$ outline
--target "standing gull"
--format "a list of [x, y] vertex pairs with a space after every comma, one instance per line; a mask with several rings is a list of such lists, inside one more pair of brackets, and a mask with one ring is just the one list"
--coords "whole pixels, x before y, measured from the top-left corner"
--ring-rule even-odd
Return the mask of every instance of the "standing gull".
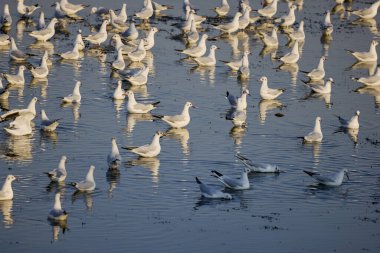
[[6, 79], [9, 83], [17, 85], [24, 85], [25, 83], [24, 73], [25, 69], [26, 69], [24, 65], [21, 65], [19, 68], [18, 73], [15, 75], [8, 74], [4, 73], [3, 75], [4, 79]]
[[154, 12], [153, 7], [151, 0], [145, 0], [146, 2], [145, 6], [138, 12], [135, 13], [135, 16], [144, 21], [150, 20], [149, 19], [152, 15], [153, 17]]
[[370, 48], [368, 52], [355, 52], [351, 50], [345, 49], [348, 52], [354, 56], [358, 61], [367, 62], [376, 62], [377, 60], [377, 55], [376, 48], [378, 44], [378, 42], [374, 40], [371, 43]]
[[291, 52], [286, 54], [282, 57], [279, 59], [285, 64], [290, 64], [297, 63], [299, 59], [299, 52], [298, 41], [295, 41]]
[[152, 142], [149, 144], [144, 145], [139, 147], [123, 147], [123, 149], [125, 149], [142, 157], [149, 157], [147, 158], [155, 157], [159, 155], [161, 150], [160, 139], [161, 137], [165, 136], [165, 133], [158, 131], [157, 131], [154, 136]]
[[89, 7], [89, 5], [79, 4], [73, 4], [68, 2], [68, 0], [61, 0], [60, 3], [61, 9], [68, 15], [73, 15], [87, 7]]
[[352, 11], [352, 15], [353, 14], [357, 16], [362, 19], [373, 19], [377, 14], [378, 9], [380, 5], [380, 1], [376, 1], [368, 8]]
[[198, 57], [194, 58], [194, 61], [200, 66], [215, 66], [216, 62], [215, 53], [216, 49], [218, 49], [218, 47], [214, 45], [211, 45], [209, 54], [208, 56]]
[[227, 1], [228, 0], [221, 0], [221, 6], [216, 7], [213, 9], [218, 15], [218, 16], [222, 17], [227, 15], [230, 9], [230, 7]]
[[53, 132], [58, 127], [60, 119], [57, 119], [51, 120], [48, 118], [44, 109], [41, 109], [41, 122], [40, 126], [41, 130], [48, 132]]
[[149, 67], [147, 67], [143, 66], [145, 67], [132, 74], [125, 77], [125, 79], [133, 85], [138, 86], [144, 85], [147, 83], [148, 79]]
[[238, 103], [240, 103], [243, 110], [247, 108], [247, 95], [250, 95], [250, 93], [248, 89], [244, 88], [243, 87], [241, 91], [241, 95], [240, 97], [236, 97], [231, 94], [231, 93], [227, 91], [226, 94], [226, 98], [229, 102], [232, 108], [236, 108]]
[[48, 55], [46, 50], [43, 56], [41, 61], [41, 65], [40, 66], [35, 68], [33, 66], [30, 70], [34, 78], [45, 78], [48, 76], [49, 72], [49, 70], [47, 65]]
[[176, 50], [179, 51], [182, 53], [192, 57], [200, 57], [204, 55], [207, 49], [206, 46], [206, 41], [208, 37], [208, 35], [207, 34], [203, 34], [200, 39], [197, 45], [197, 46], [183, 50]]
[[192, 108], [197, 108], [190, 102], [186, 102], [183, 109], [182, 113], [178, 115], [170, 116], [154, 116], [161, 119], [174, 128], [182, 128], [187, 126], [190, 122], [191, 118], [190, 119], [189, 109]]
[[272, 0], [274, 1], [263, 8], [257, 11], [260, 15], [261, 16], [268, 18], [272, 18], [277, 12], [277, 8], [278, 0]]
[[297, 8], [297, 6], [295, 5], [291, 5], [288, 14], [280, 17], [281, 18], [275, 19], [276, 24], [277, 23], [280, 23], [280, 26], [283, 27], [289, 27], [293, 25], [296, 19], [295, 15], [295, 11]]
[[314, 69], [309, 72], [305, 71], [301, 71], [301, 72], [306, 73], [308, 77], [312, 80], [320, 80], [324, 78], [325, 76], [324, 63], [326, 60], [327, 59], [323, 56], [322, 56], [319, 61], [319, 63], [316, 69]]
[[106, 28], [109, 23], [109, 20], [104, 20], [100, 28], [98, 33], [92, 34], [88, 36], [83, 38], [84, 40], [88, 41], [93, 44], [98, 45], [99, 45], [107, 40], [107, 32]]
[[267, 77], [264, 76], [260, 78], [261, 83], [260, 94], [261, 98], [264, 99], [275, 99], [282, 94], [285, 90], [283, 89], [273, 89], [268, 87], [268, 81]]
[[321, 94], [330, 94], [332, 89], [331, 87], [334, 82], [332, 78], [330, 78], [326, 81], [325, 85], [315, 84], [309, 84], [309, 85], [313, 92]]
[[11, 48], [9, 52], [9, 55], [10, 59], [17, 61], [22, 61], [26, 59], [29, 56], [17, 48], [17, 46], [13, 37], [10, 38], [11, 42]]
[[217, 26], [214, 26], [214, 28], [220, 30], [224, 33], [228, 33], [229, 34], [233, 33], [239, 29], [239, 19], [242, 15], [242, 13], [238, 12], [237, 12], [234, 17], [232, 21], [229, 23], [225, 24], [221, 24]]
[[119, 48], [117, 52], [117, 56], [115, 60], [115, 61], [112, 62], [112, 68], [118, 70], [123, 70], [125, 68], [125, 64], [122, 52], [122, 48]]
[[265, 46], [270, 47], [278, 47], [278, 38], [277, 34], [278, 28], [276, 27], [274, 27], [270, 36], [263, 32], [259, 32], [260, 37], [262, 40]]

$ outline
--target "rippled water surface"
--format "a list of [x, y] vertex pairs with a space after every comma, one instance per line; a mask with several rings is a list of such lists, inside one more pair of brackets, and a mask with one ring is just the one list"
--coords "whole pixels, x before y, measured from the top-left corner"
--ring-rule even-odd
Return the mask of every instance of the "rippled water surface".
[[[198, 68], [173, 49], [185, 49], [183, 41], [177, 39], [181, 31], [174, 25], [182, 14], [182, 1], [160, 0], [176, 8], [165, 12], [169, 17], [155, 17], [150, 24], [159, 28], [155, 46], [144, 61], [151, 69], [147, 86], [134, 89], [138, 100], [161, 103], [155, 114], [175, 114], [181, 112], [184, 102], [191, 101], [200, 108], [191, 110], [192, 121], [186, 129], [170, 130], [163, 122], [137, 115], [127, 115], [125, 102], [116, 103], [110, 98], [118, 78], [112, 76], [108, 62], [113, 61], [115, 54], [112, 47], [104, 45], [109, 52], [105, 55], [94, 50], [86, 51], [82, 60], [62, 62], [53, 54], [69, 51], [77, 29], [82, 29], [83, 36], [88, 34], [102, 22], [91, 15], [84, 21], [69, 22], [67, 33], [59, 32], [46, 44], [54, 64], [46, 81], [33, 80], [27, 70], [25, 88], [13, 89], [10, 97], [1, 107], [18, 108], [26, 107], [33, 95], [38, 97], [37, 110], [44, 109], [51, 118], [63, 118], [55, 134], [44, 134], [39, 131], [40, 116], [36, 118], [33, 135], [23, 137], [13, 137], [0, 130], [0, 180], [13, 173], [19, 180], [13, 183], [15, 195], [13, 201], [0, 201], [1, 224], [0, 241], [2, 252], [45, 252], [49, 251], [72, 252], [276, 252], [379, 252], [380, 244], [379, 216], [380, 164], [379, 154], [380, 91], [368, 90], [361, 94], [353, 91], [360, 86], [350, 77], [366, 76], [376, 66], [352, 66], [356, 61], [342, 49], [368, 50], [371, 39], [378, 39], [377, 24], [353, 24], [354, 17], [342, 12], [331, 15], [334, 26], [333, 40], [328, 41], [321, 39], [320, 22], [325, 11], [334, 7], [334, 0], [305, 1], [296, 12], [297, 21], [305, 20], [306, 42], [302, 48], [299, 70], [310, 70], [316, 66], [321, 55], [326, 55], [326, 77], [333, 77], [335, 82], [331, 97], [309, 97], [310, 90], [302, 81], [307, 77], [296, 69], [278, 70], [279, 61], [265, 52], [256, 32], [250, 29], [227, 38], [218, 38], [206, 43], [218, 45], [217, 59], [226, 60], [239, 57], [244, 50], [250, 49], [251, 78], [243, 83], [221, 61], [213, 68]], [[243, 191], [230, 191], [234, 200], [227, 201], [202, 199], [194, 176], [210, 184], [219, 185], [215, 178], [210, 177], [210, 170], [214, 169], [238, 178], [244, 166], [234, 157], [237, 152], [257, 161], [277, 164], [285, 173], [277, 175], [249, 175], [251, 189]], [[122, 149], [123, 163], [118, 173], [107, 173], [106, 157], [111, 147], [111, 137], [116, 137], [120, 146], [134, 146], [149, 143], [156, 130], [171, 132], [162, 141], [162, 153], [156, 158], [140, 159]], [[74, 195], [74, 188], [49, 185], [49, 179], [42, 173], [56, 168], [61, 155], [67, 155], [68, 182], [82, 180], [91, 164], [95, 165], [96, 190], [92, 193]], [[242, 85], [250, 89], [252, 96], [248, 98], [248, 125], [246, 129], [235, 128], [225, 119], [229, 106], [224, 96], [227, 90], [238, 95]], [[15, 1], [8, 1], [15, 21], [10, 31], [20, 49], [35, 54], [28, 61], [36, 66], [44, 50], [28, 34], [35, 27], [17, 20]], [[312, 179], [301, 171], [305, 169], [323, 172], [334, 172], [343, 168], [349, 169], [351, 180], [336, 188], [325, 188], [314, 185]], [[62, 193], [62, 204], [69, 214], [68, 223], [53, 227], [46, 219], [57, 191]], [[258, 80], [263, 74], [269, 78], [269, 86], [287, 89], [276, 102], [260, 101]], [[351, 117], [359, 109], [361, 128], [355, 145], [355, 136], [339, 131], [339, 123], [335, 116]], [[324, 139], [321, 144], [303, 145], [297, 137], [312, 131], [315, 116], [321, 116]], [[59, 97], [71, 93], [76, 79], [81, 81], [82, 101], [80, 105], [61, 107]], [[0, 48], [0, 72], [15, 73], [19, 65], [8, 62], [8, 47]], [[191, 0], [200, 14], [215, 17], [212, 10], [220, 1]], [[274, 56], [281, 56], [289, 51], [286, 34], [279, 33], [280, 46]], [[85, 1], [89, 4], [119, 9], [123, 1]], [[53, 15], [52, 0], [40, 1], [47, 20]], [[211, 26], [219, 20], [210, 19], [202, 26], [211, 38], [219, 33]], [[141, 8], [143, 1], [128, 1], [128, 16]], [[345, 7], [355, 9], [369, 6], [370, 1], [354, 1]], [[280, 1], [278, 15], [286, 14], [288, 8], [285, 1]], [[233, 13], [237, 10], [238, 1], [229, 0]], [[259, 8], [260, 1], [250, 1], [254, 9]], [[126, 81], [122, 88], [130, 88]], [[87, 9], [79, 14], [88, 15]]]

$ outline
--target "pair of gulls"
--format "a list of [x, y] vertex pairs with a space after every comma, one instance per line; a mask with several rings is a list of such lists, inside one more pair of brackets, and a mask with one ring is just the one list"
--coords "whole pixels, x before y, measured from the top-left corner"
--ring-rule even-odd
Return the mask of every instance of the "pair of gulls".
[[249, 63], [249, 59], [248, 57], [250, 53], [249, 51], [245, 51], [240, 59], [236, 61], [229, 61], [231, 62], [225, 61], [221, 61], [224, 63], [234, 71], [237, 71], [238, 75], [239, 78], [244, 79], [248, 78], [250, 75]]
[[[323, 138], [323, 135], [321, 129], [321, 117], [317, 116], [315, 120], [314, 130], [303, 137], [301, 137], [305, 143], [321, 142]], [[346, 129], [358, 130], [360, 126], [359, 121], [359, 119], [360, 111], [356, 111], [354, 116], [353, 116], [349, 119], [348, 120], [336, 115], [342, 127]]]

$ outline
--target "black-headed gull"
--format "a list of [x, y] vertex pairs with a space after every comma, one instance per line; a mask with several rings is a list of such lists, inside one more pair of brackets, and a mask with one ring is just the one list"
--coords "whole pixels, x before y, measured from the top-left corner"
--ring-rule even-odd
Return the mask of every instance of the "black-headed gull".
[[276, 27], [274, 27], [270, 36], [263, 32], [259, 32], [260, 37], [262, 40], [265, 46], [270, 47], [278, 47], [278, 38], [277, 34], [278, 28]]
[[341, 124], [342, 127], [350, 129], [359, 129], [359, 118], [360, 112], [358, 109], [355, 113], [354, 117], [353, 115], [349, 120], [347, 120], [337, 115], [336, 116]]
[[172, 127], [175, 128], [182, 128], [187, 126], [190, 122], [191, 118], [190, 119], [189, 109], [192, 108], [197, 108], [190, 102], [186, 102], [183, 109], [182, 113], [178, 115], [170, 116], [154, 116], [161, 119]]
[[54, 221], [63, 221], [67, 219], [68, 213], [63, 209], [62, 209], [60, 197], [61, 195], [60, 193], [56, 193], [55, 195], [55, 199], [53, 208], [51, 210], [48, 215], [48, 219]]
[[199, 57], [203, 56], [206, 52], [207, 48], [206, 47], [206, 41], [208, 37], [208, 35], [207, 34], [203, 34], [199, 40], [197, 45], [194, 47], [183, 50], [176, 50], [178, 51], [189, 56], [194, 57]]
[[264, 99], [275, 99], [282, 94], [285, 90], [283, 89], [273, 89], [268, 87], [268, 81], [267, 77], [264, 76], [260, 78], [261, 83], [260, 94], [261, 98]]
[[107, 26], [110, 22], [109, 20], [104, 20], [99, 30], [99, 32], [86, 36], [88, 37], [83, 37], [84, 40], [96, 45], [99, 45], [107, 40], [107, 36], [108, 36], [106, 28]]
[[236, 32], [239, 28], [239, 19], [242, 15], [242, 13], [238, 12], [234, 15], [234, 16], [233, 20], [230, 22], [225, 24], [221, 24], [216, 26], [214, 26], [214, 28], [220, 30], [224, 33], [226, 33], [230, 34]]
[[80, 90], [81, 82], [79, 81], [77, 81], [74, 87], [72, 94], [70, 94], [67, 96], [62, 98], [62, 102], [65, 103], [80, 103], [81, 99], [81, 95]]
[[4, 79], [6, 79], [9, 83], [17, 85], [24, 85], [25, 83], [24, 73], [25, 69], [26, 69], [24, 65], [21, 65], [19, 68], [18, 73], [15, 75], [8, 74], [4, 73], [3, 75]]
[[51, 120], [48, 118], [44, 109], [41, 109], [41, 121], [40, 126], [41, 130], [48, 132], [53, 132], [57, 128], [59, 124], [59, 120], [62, 120], [60, 119], [55, 119]]
[[0, 191], [0, 200], [9, 200], [13, 199], [13, 195], [12, 183], [16, 178], [16, 177], [12, 175], [8, 175]]
[[36, 115], [36, 110], [35, 105], [36, 107], [36, 102], [38, 101], [37, 97], [33, 97], [29, 103], [26, 109], [13, 109], [5, 113], [0, 116], [0, 122], [5, 121], [10, 119], [14, 119], [15, 117], [24, 115], [29, 114], [33, 115], [33, 119]]
[[62, 182], [66, 179], [67, 175], [67, 172], [65, 166], [67, 158], [67, 157], [63, 155], [61, 158], [57, 168], [49, 172], [45, 172], [48, 176], [52, 182]]
[[67, 15], [71, 15], [75, 14], [81, 10], [85, 9], [83, 8], [89, 7], [89, 5], [79, 4], [73, 4], [68, 2], [68, 0], [61, 0], [60, 3], [61, 8]]
[[375, 40], [374, 39], [371, 43], [370, 48], [368, 52], [355, 52], [351, 50], [345, 49], [348, 52], [354, 56], [358, 61], [367, 62], [376, 62], [377, 60], [377, 55], [376, 48], [379, 43]]
[[127, 109], [129, 113], [137, 113], [141, 114], [148, 113], [157, 107], [157, 106], [160, 102], [151, 103], [147, 104], [139, 103], [135, 100], [135, 97], [133, 91], [129, 90], [126, 93], [127, 97], [128, 95], [128, 100]]
[[57, 18], [53, 18], [50, 22], [48, 26], [44, 29], [40, 30], [36, 30], [29, 33], [30, 36], [35, 38], [36, 40], [45, 42], [54, 36], [55, 32], [55, 25], [58, 21], [58, 19]]
[[230, 9], [230, 7], [227, 1], [228, 0], [221, 0], [221, 6], [218, 6], [213, 9], [216, 12], [218, 16], [222, 17], [227, 15]]
[[274, 1], [263, 8], [257, 11], [260, 15], [261, 16], [269, 18], [272, 18], [277, 12], [277, 8], [278, 0], [272, 0]]
[[240, 154], [236, 154], [236, 157], [251, 171], [249, 172], [262, 173], [280, 173], [280, 170], [278, 166], [273, 164], [260, 163], [256, 163]]
[[296, 19], [295, 15], [295, 11], [297, 8], [297, 6], [293, 4], [294, 5], [291, 5], [289, 9], [289, 13], [286, 15], [281, 16], [280, 18], [276, 19], [275, 20], [276, 23], [280, 23], [280, 26], [285, 27], [289, 27], [293, 25]]
[[147, 158], [155, 157], [159, 155], [161, 151], [160, 138], [166, 135], [165, 134], [165, 133], [158, 131], [157, 131], [154, 136], [152, 142], [149, 144], [144, 145], [139, 147], [122, 147], [122, 148], [127, 150], [138, 155], [142, 157], [149, 157]]
[[338, 173], [327, 175], [320, 175], [320, 174], [316, 172], [308, 171], [304, 170], [304, 172], [316, 180], [319, 184], [327, 186], [339, 186], [342, 184], [344, 177], [345, 174], [348, 180], [349, 179], [348, 172], [348, 170], [347, 169], [343, 169], [338, 172]]
[[250, 183], [248, 179], [249, 168], [244, 168], [242, 172], [241, 177], [237, 179], [224, 175], [221, 173], [215, 170], [212, 170], [212, 176], [216, 177], [216, 178], [228, 188], [236, 190], [245, 190], [250, 188]]
[[353, 11], [352, 10], [352, 14], [353, 14], [361, 18], [362, 19], [373, 19], [377, 14], [378, 9], [380, 5], [380, 1], [376, 1], [368, 8], [361, 9]]
[[324, 56], [322, 56], [319, 61], [319, 63], [317, 67], [309, 72], [305, 71], [300, 71], [306, 74], [311, 80], [320, 80], [324, 78], [325, 76], [324, 62], [326, 61], [326, 57]]
[[91, 165], [86, 176], [85, 180], [78, 182], [73, 182], [69, 184], [73, 186], [78, 190], [81, 191], [92, 191], [95, 189], [96, 185], [94, 178], [94, 174], [95, 166]]
[[211, 45], [209, 53], [207, 56], [197, 57], [194, 58], [194, 61], [200, 66], [215, 66], [216, 62], [215, 51], [219, 48], [215, 45]]
[[232, 196], [228, 193], [223, 192], [219, 189], [217, 187], [211, 186], [201, 182], [197, 176], [196, 178], [195, 178], [201, 192], [201, 195], [206, 198], [217, 199], [228, 199], [228, 200], [232, 199]]

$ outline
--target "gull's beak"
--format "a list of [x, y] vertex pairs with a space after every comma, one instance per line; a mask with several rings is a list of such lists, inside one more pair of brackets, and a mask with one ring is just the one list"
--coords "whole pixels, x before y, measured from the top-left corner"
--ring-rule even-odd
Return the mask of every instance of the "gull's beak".
[[193, 105], [193, 106], [191, 107], [196, 109], [200, 107], [198, 107]]

